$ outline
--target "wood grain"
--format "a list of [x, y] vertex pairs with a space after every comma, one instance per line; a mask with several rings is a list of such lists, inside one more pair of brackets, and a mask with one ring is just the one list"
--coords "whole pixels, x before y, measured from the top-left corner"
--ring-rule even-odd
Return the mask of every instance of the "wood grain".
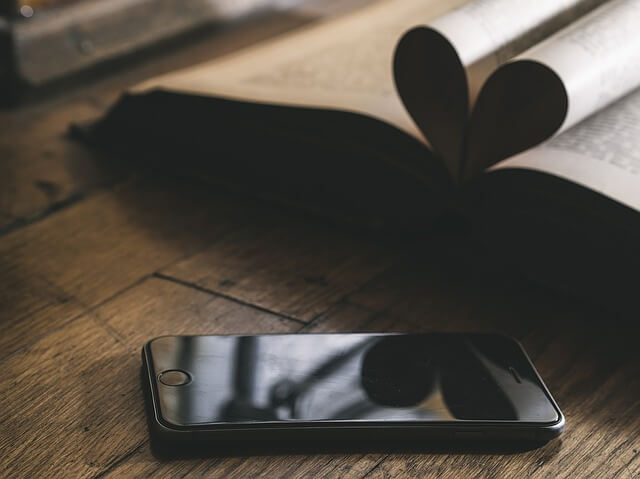
[[169, 267], [162, 272], [168, 276], [195, 283], [200, 286], [285, 315], [308, 321], [327, 310], [329, 306], [347, 294], [353, 292], [363, 283], [390, 265], [392, 256], [385, 249], [363, 236], [336, 233], [335, 229], [321, 222], [293, 221], [289, 218], [278, 218], [271, 222], [266, 229], [263, 225], [253, 225], [226, 236], [202, 252]]
[[262, 333], [281, 332], [291, 332], [299, 330], [304, 324], [294, 321], [214, 295], [158, 278], [151, 278], [95, 309], [94, 314], [132, 351], [139, 353], [144, 343], [157, 336], [177, 334], [248, 334], [259, 329]]
[[143, 278], [181, 258], [202, 249], [237, 222], [250, 221], [252, 215], [242, 213], [241, 202], [215, 194], [191, 184], [169, 183], [159, 180], [131, 182], [100, 193], [30, 226], [0, 237], [0, 267], [4, 280], [0, 285], [0, 300], [2, 304], [0, 346], [4, 356], [25, 344], [29, 339], [67, 322], [73, 314], [96, 305]]
[[274, 478], [310, 479], [314, 478], [347, 479], [360, 479], [373, 469], [384, 456], [380, 454], [325, 454], [305, 455], [215, 458], [204, 460], [179, 460], [168, 463], [159, 463], [151, 454], [149, 447], [145, 444], [115, 468], [111, 469], [104, 477], [114, 478], [125, 477], [147, 478], [152, 477], [196, 477], [241, 479], [246, 478]]
[[35, 105], [17, 112], [0, 111], [0, 217], [0, 232], [28, 223], [57, 207], [79, 199], [93, 188], [110, 183], [116, 175], [115, 171], [101, 167], [102, 155], [91, 154], [83, 146], [61, 139], [72, 121], [80, 122], [96, 116], [101, 110], [99, 106], [83, 99], [64, 104], [57, 108]]
[[[140, 405], [138, 387], [133, 381], [121, 381], [122, 367], [129, 352], [90, 317], [84, 317], [36, 342], [29, 350], [18, 353], [2, 363], [5, 370], [0, 383], [3, 388], [3, 421], [0, 437], [3, 452], [0, 462], [0, 474], [4, 477], [60, 477], [65, 473], [72, 477], [95, 475], [129, 449], [123, 439], [132, 435], [132, 431], [144, 425], [143, 409]], [[132, 416], [125, 422], [120, 410], [123, 403], [129, 403]], [[115, 426], [119, 424], [124, 425], [120, 431]]]

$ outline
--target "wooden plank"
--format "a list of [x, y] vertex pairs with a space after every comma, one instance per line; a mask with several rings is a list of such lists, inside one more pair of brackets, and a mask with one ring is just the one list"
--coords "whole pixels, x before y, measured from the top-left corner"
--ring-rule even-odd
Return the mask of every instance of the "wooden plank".
[[365, 235], [338, 233], [332, 225], [287, 217], [274, 220], [267, 231], [259, 225], [252, 225], [228, 235], [202, 252], [162, 270], [164, 274], [237, 299], [266, 308], [281, 314], [307, 321], [323, 313], [333, 304], [391, 265], [401, 252], [391, 250], [369, 239]]
[[3, 412], [0, 433], [0, 477], [91, 477], [107, 470], [143, 444], [147, 438], [145, 414], [139, 380], [141, 343], [154, 336], [162, 334], [254, 332], [284, 332], [298, 329], [301, 325], [242, 305], [169, 282], [151, 278], [106, 303], [93, 314], [85, 315], [57, 330], [2, 362], [4, 374], [0, 376], [0, 386], [3, 392]]
[[57, 105], [39, 105], [15, 111], [0, 111], [0, 209], [0, 233], [9, 229], [18, 227], [41, 216], [45, 212], [74, 200], [96, 187], [112, 182], [118, 175], [118, 171], [105, 167], [113, 162], [106, 162], [101, 156], [88, 151], [86, 147], [63, 138], [71, 121], [84, 121], [97, 115], [101, 108], [94, 102], [79, 100]]
[[[3, 453], [0, 457], [0, 474], [4, 477], [52, 477], [56, 476], [85, 477], [98, 473], [131, 448], [130, 438], [134, 437], [134, 432], [144, 427], [144, 412], [138, 386], [129, 375], [134, 374], [133, 355], [90, 317], [83, 317], [37, 342], [25, 351], [21, 351], [3, 362], [4, 373], [0, 378], [0, 385], [3, 389], [3, 422], [0, 431], [0, 443]], [[130, 403], [123, 411], [125, 401]]]
[[0, 287], [0, 302], [4, 305], [0, 314], [0, 347], [3, 357], [53, 328], [65, 323], [79, 312], [96, 305], [141, 279], [177, 260], [200, 250], [241, 221], [251, 221], [251, 211], [243, 208], [243, 200], [231, 196], [218, 194], [188, 182], [152, 178], [131, 183], [97, 195], [55, 214], [40, 222], [0, 238], [0, 272], [4, 275]]
[[102, 477], [111, 478], [129, 477], [141, 479], [151, 477], [197, 477], [238, 479], [253, 478], [266, 478], [311, 479], [317, 478], [338, 479], [359, 479], [366, 475], [384, 456], [380, 454], [324, 454], [269, 456], [249, 456], [187, 460], [177, 460], [169, 462], [161, 462], [152, 456], [148, 445], [146, 444], [116, 467], [111, 469]]
[[297, 331], [304, 324], [293, 321], [213, 295], [169, 281], [156, 278], [150, 278], [139, 285], [98, 307], [93, 313], [98, 318], [131, 350], [139, 353], [144, 343], [156, 336], [182, 334], [242, 334], [284, 332]]

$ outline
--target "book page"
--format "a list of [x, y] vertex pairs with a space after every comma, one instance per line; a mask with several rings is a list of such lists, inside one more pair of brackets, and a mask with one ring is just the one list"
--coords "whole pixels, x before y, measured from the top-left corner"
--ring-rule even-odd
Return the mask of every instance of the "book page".
[[134, 88], [135, 93], [157, 88], [188, 93], [268, 103], [336, 109], [366, 114], [390, 123], [425, 143], [424, 137], [416, 127], [402, 105], [394, 87], [391, 67], [394, 46], [402, 33], [417, 22], [426, 22], [456, 6], [463, 0], [394, 0], [377, 3], [339, 19], [316, 25], [218, 60], [156, 78]]
[[640, 0], [612, 0], [572, 25], [521, 55], [518, 59], [535, 60], [551, 68], [562, 80], [568, 96], [568, 111], [560, 132], [571, 127], [586, 117], [636, 88], [640, 83]]
[[640, 211], [640, 90], [637, 90], [609, 107], [540, 146], [497, 164], [492, 169], [517, 168], [533, 169], [561, 177], [590, 188], [632, 208]]

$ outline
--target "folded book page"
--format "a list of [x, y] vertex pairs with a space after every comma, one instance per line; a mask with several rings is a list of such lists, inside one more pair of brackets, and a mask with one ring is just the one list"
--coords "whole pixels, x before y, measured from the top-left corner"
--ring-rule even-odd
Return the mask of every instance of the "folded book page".
[[537, 170], [567, 179], [601, 193], [640, 212], [640, 90], [636, 90], [610, 106], [541, 145], [497, 164], [491, 169], [520, 168]]
[[473, 0], [426, 24], [413, 28], [402, 37], [397, 47], [394, 62], [394, 72], [397, 88], [405, 106], [420, 129], [436, 151], [444, 160], [455, 179], [463, 175], [465, 133], [468, 120], [479, 90], [487, 78], [497, 67], [601, 4], [603, 0]]

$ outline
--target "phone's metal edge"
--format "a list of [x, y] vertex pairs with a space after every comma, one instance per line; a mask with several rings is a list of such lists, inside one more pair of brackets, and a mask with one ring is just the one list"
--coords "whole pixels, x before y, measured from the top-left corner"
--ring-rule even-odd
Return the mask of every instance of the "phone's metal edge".
[[537, 369], [521, 343], [518, 339], [502, 334], [501, 335], [508, 338], [516, 343], [531, 367], [543, 389], [544, 392], [552, 404], [558, 415], [558, 420], [546, 426], [540, 426], [540, 435], [539, 439], [551, 439], [559, 436], [566, 429], [566, 419], [555, 399], [549, 390], [546, 384], [540, 375]]
[[[167, 439], [175, 440], [178, 436], [191, 439], [196, 435], [222, 435], [221, 440], [226, 433], [255, 432], [284, 432], [288, 433], [332, 430], [364, 432], [378, 430], [410, 430], [424, 432], [482, 432], [496, 433], [495, 439], [505, 439], [499, 435], [508, 432], [516, 435], [520, 434], [528, 439], [547, 441], [557, 437], [565, 430], [566, 419], [538, 372], [529, 356], [519, 340], [501, 333], [465, 333], [466, 334], [495, 335], [504, 337], [516, 343], [531, 367], [558, 415], [558, 419], [552, 423], [522, 423], [516, 424], [511, 421], [475, 421], [435, 422], [422, 424], [394, 423], [379, 423], [365, 422], [356, 425], [346, 422], [325, 421], [311, 422], [297, 425], [289, 424], [285, 426], [270, 425], [265, 427], [247, 425], [228, 427], [206, 425], [196, 428], [180, 428], [167, 423], [162, 418], [159, 409], [152, 368], [150, 346], [155, 340], [168, 337], [201, 336], [212, 336], [208, 335], [162, 335], [147, 341], [142, 348], [142, 355], [147, 382], [145, 388], [149, 394], [150, 406], [153, 417], [152, 425], [155, 432]], [[329, 333], [314, 333], [324, 335], [342, 334], [383, 335], [396, 335], [409, 333], [346, 333], [333, 332]], [[298, 333], [268, 333], [268, 335], [294, 335]], [[215, 335], [217, 336], [245, 336], [247, 335]], [[488, 434], [484, 438], [493, 439], [492, 434]], [[535, 435], [528, 435], [533, 431]]]

